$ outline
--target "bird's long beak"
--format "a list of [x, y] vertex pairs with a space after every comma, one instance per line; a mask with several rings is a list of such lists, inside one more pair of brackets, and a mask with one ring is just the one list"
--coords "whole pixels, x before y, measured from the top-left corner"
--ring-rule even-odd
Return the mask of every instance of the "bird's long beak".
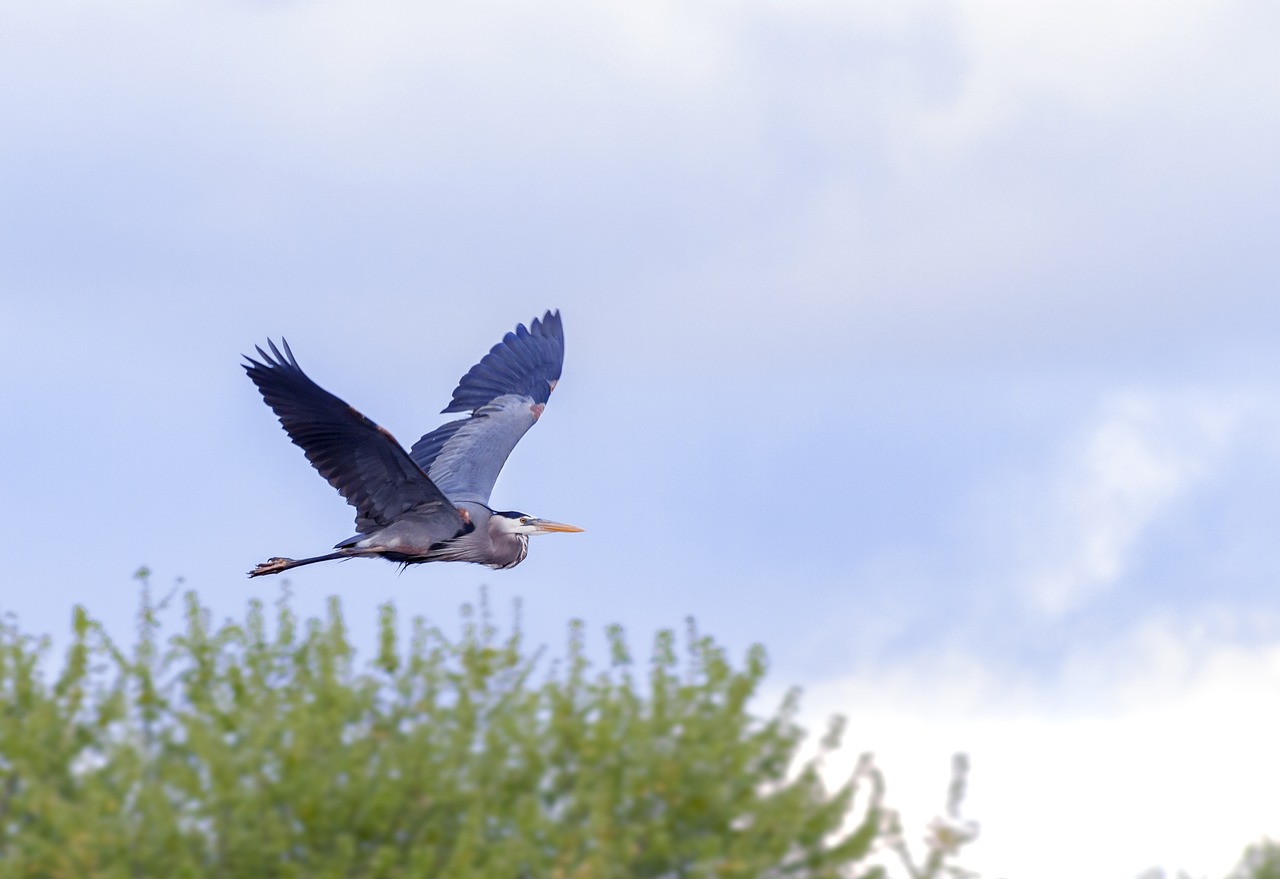
[[534, 525], [539, 533], [561, 532], [570, 533], [581, 532], [585, 529], [576, 526], [543, 519], [534, 519], [529, 524]]

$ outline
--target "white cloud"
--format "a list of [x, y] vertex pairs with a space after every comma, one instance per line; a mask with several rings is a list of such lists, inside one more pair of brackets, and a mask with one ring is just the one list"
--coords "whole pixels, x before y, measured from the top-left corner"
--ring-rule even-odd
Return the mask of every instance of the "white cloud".
[[1063, 107], [1089, 121], [1112, 118], [1154, 105], [1173, 112], [1213, 81], [1274, 94], [1280, 78], [1260, 65], [1262, 44], [1250, 35], [1256, 25], [1247, 6], [1202, 0], [1109, 3], [1104, 0], [1051, 0], [1030, 4], [998, 0], [964, 3], [958, 16], [959, 38], [968, 61], [963, 89], [956, 101], [929, 114], [920, 131], [933, 136], [936, 146], [961, 146], [1020, 123], [1022, 115], [1037, 107]]
[[1149, 623], [1107, 649], [1074, 657], [1074, 671], [1044, 684], [961, 657], [942, 657], [869, 671], [808, 690], [805, 701], [811, 730], [832, 711], [849, 716], [846, 753], [828, 767], [832, 782], [842, 781], [860, 750], [874, 751], [888, 781], [890, 805], [901, 808], [909, 838], [919, 846], [918, 834], [944, 804], [950, 754], [965, 750], [973, 759], [965, 814], [979, 822], [983, 832], [962, 863], [993, 879], [1077, 879], [1082, 876], [1131, 877], [1156, 864], [1210, 877], [1225, 875], [1247, 843], [1280, 831], [1274, 793], [1280, 786], [1280, 714], [1274, 708], [1280, 685], [1280, 643], [1248, 648], [1173, 625]]
[[[1262, 71], [1263, 47], [1249, 36], [1259, 29], [1245, 9], [1201, 0], [1117, 4], [1055, 0], [1034, 4], [1008, 2], [883, 4], [868, 2], [627, 3], [562, 0], [531, 6], [499, 0], [455, 6], [389, 2], [231, 5], [174, 10], [143, 2], [53, 11], [18, 4], [0, 18], [7, 79], [23, 86], [5, 97], [28, 105], [53, 96], [92, 111], [85, 98], [102, 98], [127, 121], [156, 106], [172, 112], [179, 97], [196, 109], [239, 110], [256, 123], [289, 132], [293, 125], [324, 135], [310, 150], [345, 136], [368, 148], [362, 126], [425, 146], [481, 139], [498, 131], [431, 127], [468, 105], [473, 119], [508, 123], [508, 139], [488, 146], [523, 154], [550, 122], [571, 121], [583, 137], [635, 113], [637, 134], [701, 116], [718, 143], [749, 132], [724, 125], [727, 117], [744, 111], [756, 118], [758, 136], [789, 106], [788, 122], [821, 131], [833, 150], [885, 119], [844, 118], [848, 107], [877, 107], [896, 121], [876, 136], [892, 135], [894, 153], [931, 126], [980, 137], [1002, 129], [1028, 104], [1060, 102], [1088, 114], [1122, 110], [1153, 100], [1174, 100], [1169, 83], [1201, 82], [1226, 70]], [[1275, 88], [1275, 74], [1245, 79], [1260, 89]], [[940, 90], [920, 86], [941, 76], [950, 83]], [[688, 145], [683, 138], [672, 138], [669, 149]], [[416, 106], [427, 118], [405, 117]]]
[[[646, 268], [633, 294], [671, 300], [701, 323], [691, 338], [731, 321], [755, 340], [801, 339], [808, 350], [937, 350], [939, 337], [966, 345], [1003, 331], [1018, 339], [1051, 333], [1057, 324], [1024, 333], [1027, 316], [1069, 300], [1076, 315], [1095, 311], [1088, 291], [1044, 283], [1027, 273], [1078, 260], [1081, 249], [1112, 240], [1130, 262], [1143, 259], [1133, 241], [1161, 223], [1125, 217], [1152, 192], [1177, 192], [1185, 166], [1147, 190], [1132, 186], [1161, 161], [1143, 137], [1093, 124], [1106, 107], [1177, 101], [1179, 117], [1221, 139], [1208, 154], [1199, 144], [1183, 148], [1198, 168], [1216, 155], [1212, 179], [1231, 176], [1244, 149], [1270, 160], [1274, 114], [1238, 111], [1248, 130], [1197, 123], [1206, 113], [1233, 112], [1221, 89], [1223, 70], [1267, 71], [1247, 10], [1191, 0], [1171, 4], [871, 2], [753, 0], [696, 4], [556, 1], [531, 6], [498, 0], [453, 5], [328, 2], [171, 7], [145, 2], [59, 7], [19, 2], [0, 10], [0, 100], [13, 124], [0, 150], [13, 177], [66, 180], [68, 213], [87, 190], [122, 203], [109, 213], [151, 210], [162, 229], [196, 227], [196, 241], [248, 228], [264, 241], [299, 231], [287, 250], [305, 255], [312, 199], [355, 225], [384, 221], [371, 237], [415, 236], [417, 223], [517, 241], [546, 234], [540, 253], [567, 253], [565, 264], [581, 264], [575, 241], [598, 246], [602, 228], [616, 285], [636, 276], [628, 257]], [[1023, 108], [1062, 105], [1071, 110], [1062, 128], [1019, 127]], [[1085, 130], [1097, 156], [1077, 163], [1058, 149], [1061, 130]], [[1027, 137], [1005, 151], [974, 150], [1013, 127]], [[850, 324], [837, 341], [817, 329]], [[1097, 192], [1117, 203], [1099, 217]]]
[[1009, 505], [1009, 512], [1018, 517], [1025, 567], [1019, 576], [1034, 606], [1048, 614], [1068, 612], [1122, 580], [1145, 533], [1171, 509], [1211, 475], [1237, 433], [1243, 418], [1256, 403], [1243, 395], [1223, 397], [1205, 393], [1157, 393], [1126, 390], [1105, 402], [1093, 423], [1070, 441], [1047, 487], [1027, 490], [1024, 498]]

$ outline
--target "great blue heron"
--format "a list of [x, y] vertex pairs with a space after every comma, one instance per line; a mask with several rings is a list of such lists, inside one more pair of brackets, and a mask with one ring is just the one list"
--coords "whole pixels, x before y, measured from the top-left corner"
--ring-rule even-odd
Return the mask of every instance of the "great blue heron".
[[406, 565], [434, 561], [476, 562], [497, 569], [512, 568], [526, 558], [529, 535], [552, 532], [579, 532], [580, 528], [512, 511], [493, 510], [488, 504], [491, 490], [508, 455], [527, 430], [538, 420], [561, 374], [564, 350], [562, 324], [558, 311], [549, 311], [527, 328], [521, 323], [462, 377], [444, 413], [470, 412], [470, 416], [444, 424], [422, 437], [407, 453], [387, 431], [309, 379], [282, 338], [283, 352], [269, 339], [270, 354], [257, 347], [261, 361], [246, 357], [244, 368], [294, 443], [302, 448], [314, 467], [356, 510], [356, 535], [335, 545], [336, 552], [304, 559], [272, 558], [248, 572], [251, 578], [318, 562], [353, 557], [379, 557]]

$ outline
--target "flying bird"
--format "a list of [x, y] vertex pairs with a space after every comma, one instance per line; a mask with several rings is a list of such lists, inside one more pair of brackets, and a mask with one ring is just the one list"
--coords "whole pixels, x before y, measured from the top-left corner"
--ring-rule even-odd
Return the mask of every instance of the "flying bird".
[[333, 552], [304, 559], [273, 557], [248, 572], [252, 578], [318, 562], [355, 557], [378, 557], [405, 565], [437, 561], [474, 562], [496, 569], [512, 568], [526, 558], [530, 535], [554, 532], [578, 532], [583, 529], [514, 511], [495, 510], [489, 506], [490, 493], [503, 465], [520, 438], [538, 421], [562, 371], [564, 344], [560, 312], [550, 311], [526, 327], [521, 323], [462, 377], [443, 413], [469, 413], [466, 417], [444, 424], [420, 438], [408, 453], [388, 432], [341, 399], [321, 388], [303, 372], [285, 340], [268, 342], [269, 353], [257, 346], [258, 360], [246, 356], [245, 370], [294, 443], [303, 449], [314, 468], [356, 509], [356, 535], [337, 543]]

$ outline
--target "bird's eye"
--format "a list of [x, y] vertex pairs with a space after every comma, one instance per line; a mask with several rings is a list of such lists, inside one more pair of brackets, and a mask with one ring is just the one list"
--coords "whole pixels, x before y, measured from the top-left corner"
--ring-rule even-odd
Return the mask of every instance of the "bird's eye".
[[531, 522], [529, 517], [521, 517], [519, 521], [523, 525], [527, 525]]

